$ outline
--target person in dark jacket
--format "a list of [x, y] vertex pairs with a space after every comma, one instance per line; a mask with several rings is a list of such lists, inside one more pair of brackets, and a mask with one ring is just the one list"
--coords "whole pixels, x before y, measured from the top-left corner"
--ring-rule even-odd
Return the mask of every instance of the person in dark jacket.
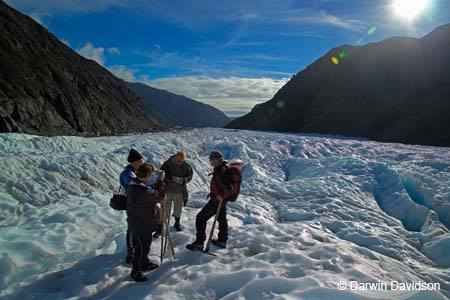
[[228, 164], [227, 162], [223, 160], [223, 154], [217, 150], [210, 153], [209, 159], [211, 164], [214, 168], [210, 185], [210, 193], [208, 202], [196, 216], [196, 240], [192, 243], [185, 246], [190, 250], [203, 250], [206, 234], [205, 232], [208, 220], [216, 214], [220, 200], [223, 202], [217, 218], [219, 225], [219, 230], [218, 239], [213, 239], [211, 243], [222, 248], [226, 248], [226, 244], [228, 239], [227, 208], [227, 203], [226, 199], [231, 196], [233, 189], [233, 182], [226, 172]]
[[165, 172], [165, 182], [168, 195], [165, 205], [166, 209], [166, 219], [170, 214], [169, 207], [173, 207], [173, 217], [175, 218], [175, 222], [174, 226], [177, 231], [181, 231], [182, 229], [180, 222], [182, 211], [182, 207], [187, 204], [188, 196], [187, 184], [192, 180], [193, 175], [193, 171], [190, 165], [186, 162], [187, 156], [185, 151], [178, 151], [175, 155], [171, 156], [166, 162], [164, 162], [160, 169]]
[[[120, 175], [120, 190], [119, 194], [127, 196], [126, 188], [131, 180], [136, 178], [136, 170], [144, 163], [144, 159], [142, 155], [136, 150], [132, 148], [129, 153], [127, 160], [129, 164], [125, 168]], [[133, 254], [133, 249], [131, 246], [131, 239], [129, 234], [129, 230], [127, 228], [126, 240], [127, 250], [126, 263], [131, 263], [132, 258]]]
[[164, 172], [161, 172], [158, 178], [158, 182], [151, 187], [147, 186], [155, 170], [154, 166], [148, 163], [143, 163], [137, 170], [136, 174], [137, 178], [131, 180], [127, 187], [127, 220], [134, 253], [132, 261], [132, 266], [131, 277], [137, 281], [146, 281], [147, 279], [141, 272], [156, 268], [157, 265], [149, 261], [148, 256], [152, 240], [152, 232], [158, 223], [159, 219], [157, 204], [164, 200], [166, 196], [163, 183], [164, 177]]

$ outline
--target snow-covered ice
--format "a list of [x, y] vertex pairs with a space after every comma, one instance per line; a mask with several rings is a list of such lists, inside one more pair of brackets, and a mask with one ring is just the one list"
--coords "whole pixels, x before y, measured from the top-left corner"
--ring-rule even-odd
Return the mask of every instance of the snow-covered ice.
[[[374, 142], [325, 136], [285, 134], [214, 129], [196, 130], [157, 133], [133, 136], [90, 138], [72, 137], [44, 137], [16, 134], [0, 134], [0, 299], [372, 299], [448, 299], [450, 293], [450, 149]], [[168, 253], [165, 262], [156, 270], [148, 273], [149, 282], [135, 283], [129, 278], [130, 266], [124, 264], [126, 219], [124, 212], [116, 212], [108, 206], [111, 193], [118, 188], [118, 175], [126, 163], [126, 156], [132, 146], [158, 167], [171, 154], [180, 149], [186, 149], [195, 175], [190, 187], [191, 197], [182, 217], [183, 232], [172, 232], [177, 259], [172, 259]], [[220, 255], [215, 257], [185, 250], [185, 244], [194, 239], [196, 214], [204, 204], [208, 190], [210, 166], [207, 158], [210, 151], [216, 149], [222, 151], [228, 160], [244, 161], [244, 178], [241, 197], [229, 206], [230, 239], [227, 250], [211, 248]], [[440, 284], [440, 291], [352, 290], [337, 290], [339, 281], [367, 283], [395, 281], [405, 283], [423, 282]], [[150, 258], [158, 262], [159, 238], [152, 245]]]

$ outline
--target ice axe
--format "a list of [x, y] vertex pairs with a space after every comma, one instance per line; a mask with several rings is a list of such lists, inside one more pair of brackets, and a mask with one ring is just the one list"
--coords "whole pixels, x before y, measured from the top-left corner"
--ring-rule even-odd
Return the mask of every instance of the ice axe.
[[218, 216], [219, 213], [221, 209], [223, 201], [223, 200], [224, 199], [220, 200], [217, 208], [215, 216], [211, 230], [207, 244], [204, 250], [205, 253], [212, 254], [213, 256], [213, 254], [209, 252], [212, 238], [214, 231]]

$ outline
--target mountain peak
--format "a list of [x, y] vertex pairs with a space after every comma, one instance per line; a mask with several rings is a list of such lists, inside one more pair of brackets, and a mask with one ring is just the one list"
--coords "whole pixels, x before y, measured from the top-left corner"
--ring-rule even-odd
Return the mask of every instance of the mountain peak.
[[421, 39], [395, 37], [380, 42], [357, 47], [345, 45], [333, 49], [295, 76], [269, 101], [259, 106], [248, 114], [231, 122], [227, 127], [231, 128], [320, 133], [365, 137], [380, 141], [449, 146], [450, 138], [448, 131], [450, 127], [450, 114], [448, 80], [450, 73], [450, 23], [438, 28], [428, 35]]

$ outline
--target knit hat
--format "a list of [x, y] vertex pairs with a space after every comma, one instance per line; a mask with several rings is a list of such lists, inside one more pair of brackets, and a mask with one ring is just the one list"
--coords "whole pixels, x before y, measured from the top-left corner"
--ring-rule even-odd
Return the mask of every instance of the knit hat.
[[216, 159], [223, 160], [223, 154], [221, 152], [217, 151], [212, 151], [209, 156], [210, 161], [211, 160]]
[[143, 159], [143, 156], [136, 150], [132, 148], [130, 151], [127, 159], [129, 163], [132, 163], [137, 161]]

